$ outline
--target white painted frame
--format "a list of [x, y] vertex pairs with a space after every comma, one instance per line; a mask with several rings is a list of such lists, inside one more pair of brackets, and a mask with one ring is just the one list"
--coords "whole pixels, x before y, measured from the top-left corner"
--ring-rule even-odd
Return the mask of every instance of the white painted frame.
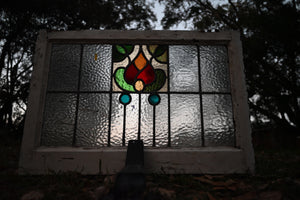
[[42, 126], [43, 112], [45, 100], [52, 42], [89, 43], [119, 43], [194, 44], [218, 44], [227, 45], [229, 62], [232, 99], [236, 141], [236, 147], [210, 147], [188, 148], [145, 148], [145, 173], [165, 173], [176, 174], [180, 173], [195, 174], [254, 173], [254, 154], [251, 139], [251, 132], [243, 63], [242, 52], [242, 48], [238, 32], [234, 31], [214, 33], [204, 33], [196, 31], [123, 31], [115, 30], [105, 31], [91, 30], [81, 31], [47, 32], [43, 30], [39, 33], [36, 45], [34, 64], [34, 69], [31, 82], [28, 107], [27, 111], [19, 165], [19, 174], [46, 174], [52, 171], [77, 171], [83, 174], [114, 174], [120, 171], [125, 165], [126, 151], [126, 147], [107, 147], [90, 149], [75, 147], [39, 147]]

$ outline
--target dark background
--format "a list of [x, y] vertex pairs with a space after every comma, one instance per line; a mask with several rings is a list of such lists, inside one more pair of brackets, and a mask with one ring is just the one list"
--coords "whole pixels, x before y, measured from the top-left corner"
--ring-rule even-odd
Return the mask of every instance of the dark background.
[[[149, 184], [147, 190], [159, 196], [155, 199], [214, 199], [235, 197], [237, 199], [299, 199], [300, 183], [300, 162], [299, 151], [300, 143], [299, 139], [300, 133], [300, 31], [300, 0], [247, 0], [223, 1], [222, 5], [217, 5], [205, 0], [158, 0], [165, 5], [164, 16], [160, 23], [165, 30], [181, 22], [190, 22], [195, 30], [214, 32], [225, 30], [236, 30], [240, 32], [242, 41], [247, 88], [251, 115], [253, 143], [255, 148], [256, 162], [256, 175], [251, 177], [247, 175], [215, 176], [162, 176], [154, 175], [147, 178]], [[113, 29], [123, 30], [128, 29], [143, 30], [154, 29], [153, 25], [156, 17], [151, 6], [143, 0], [46, 0], [40, 1], [36, 0], [22, 1], [10, 0], [0, 3], [0, 176], [0, 199], [19, 199], [28, 193], [39, 191], [47, 199], [93, 199], [97, 193], [97, 187], [103, 185], [108, 189], [111, 184], [110, 177], [98, 176], [88, 177], [77, 174], [54, 174], [54, 176], [17, 176], [17, 165], [29, 90], [29, 83], [32, 71], [35, 42], [40, 29], [52, 30]], [[229, 185], [228, 180], [234, 181]]]

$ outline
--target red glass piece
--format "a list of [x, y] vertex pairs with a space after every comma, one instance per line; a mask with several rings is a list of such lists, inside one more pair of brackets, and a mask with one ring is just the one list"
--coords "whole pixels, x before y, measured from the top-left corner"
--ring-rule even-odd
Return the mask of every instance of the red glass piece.
[[138, 72], [138, 71], [134, 65], [132, 63], [130, 66], [126, 68], [125, 73], [125, 79], [128, 84], [133, 84], [135, 82], [135, 78]]
[[151, 84], [155, 79], [155, 73], [153, 68], [149, 63], [141, 72], [137, 77], [137, 79], [139, 79], [143, 80], [146, 85]]

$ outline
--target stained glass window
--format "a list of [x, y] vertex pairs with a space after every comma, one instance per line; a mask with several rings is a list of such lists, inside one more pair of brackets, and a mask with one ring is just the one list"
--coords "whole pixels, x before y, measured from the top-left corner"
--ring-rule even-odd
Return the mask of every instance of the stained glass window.
[[145, 146], [162, 147], [191, 147], [214, 146], [235, 146], [235, 141], [230, 86], [227, 46], [178, 45], [138, 44], [52, 44], [51, 58], [41, 140], [41, 144], [45, 146], [115, 147], [124, 146], [132, 139], [143, 139]]

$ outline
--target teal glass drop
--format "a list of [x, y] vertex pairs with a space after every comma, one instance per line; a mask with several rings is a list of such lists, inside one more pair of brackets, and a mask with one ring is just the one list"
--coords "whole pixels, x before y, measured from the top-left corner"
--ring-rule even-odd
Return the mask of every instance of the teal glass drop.
[[148, 99], [149, 103], [152, 105], [156, 105], [160, 103], [160, 96], [156, 94], [151, 94]]
[[119, 99], [120, 102], [125, 105], [129, 104], [131, 101], [131, 96], [128, 94], [122, 94]]

